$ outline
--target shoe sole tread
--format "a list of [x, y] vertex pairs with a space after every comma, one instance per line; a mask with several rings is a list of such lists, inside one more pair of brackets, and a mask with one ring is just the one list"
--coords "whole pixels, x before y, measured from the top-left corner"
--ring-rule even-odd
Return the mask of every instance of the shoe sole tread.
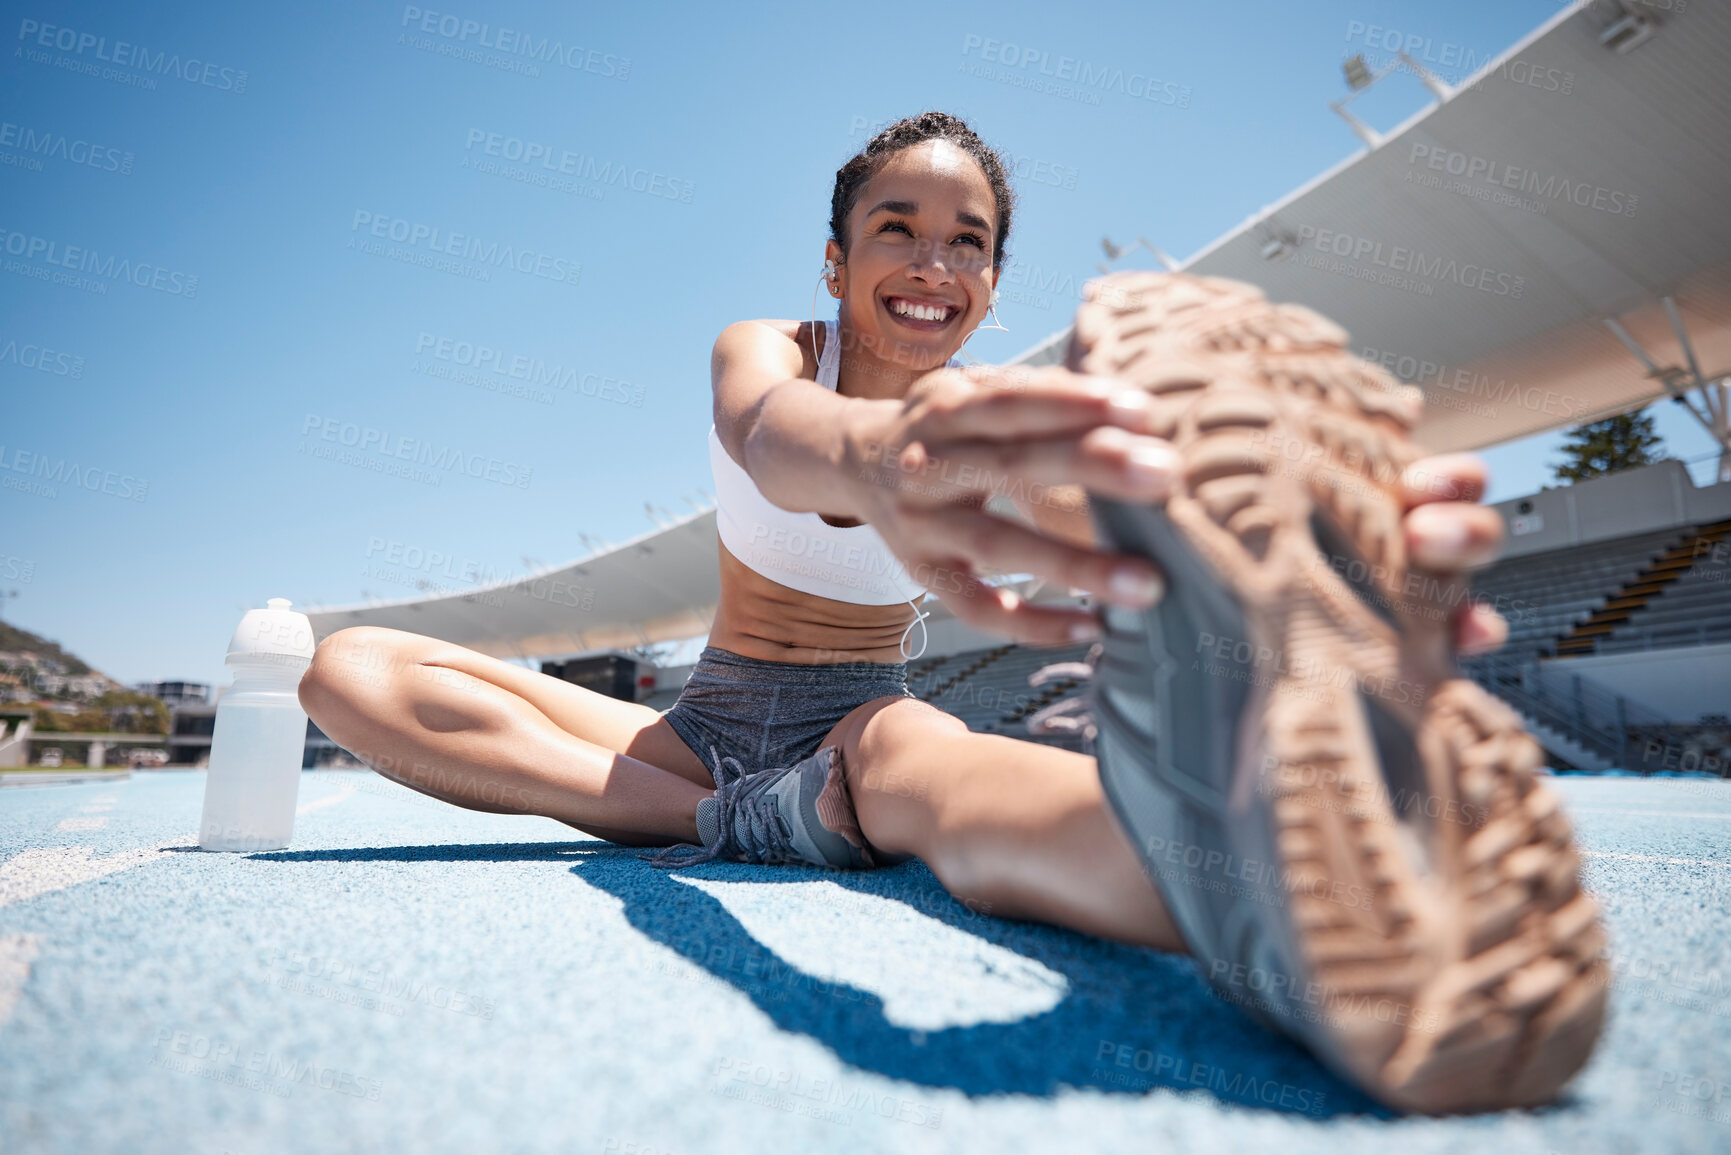
[[[1349, 354], [1345, 332], [1302, 306], [1269, 304], [1254, 287], [1206, 278], [1130, 273], [1094, 282], [1077, 318], [1068, 364], [1074, 370], [1122, 378], [1151, 392], [1156, 426], [1180, 455], [1183, 477], [1161, 512], [1146, 516], [1235, 598], [1244, 620], [1242, 643], [1274, 658], [1243, 697], [1246, 711], [1261, 711], [1259, 792], [1265, 793], [1299, 967], [1320, 989], [1326, 1015], [1282, 1025], [1380, 1099], [1400, 1108], [1442, 1112], [1533, 1105], [1547, 1100], [1584, 1064], [1603, 1021], [1607, 975], [1595, 903], [1580, 888], [1570, 826], [1536, 771], [1543, 757], [1510, 708], [1455, 673], [1448, 626], [1465, 586], [1410, 569], [1402, 526], [1401, 474], [1420, 455], [1407, 434], [1417, 413], [1410, 389]], [[1121, 758], [1145, 726], [1126, 724], [1122, 697], [1113, 707], [1104, 683], [1148, 676], [1150, 664], [1130, 646], [1114, 647], [1110, 629], [1095, 701]], [[1409, 833], [1379, 754], [1405, 746], [1422, 777], [1421, 807], [1460, 815]], [[1135, 508], [1093, 497], [1102, 532], [1122, 548], [1136, 550]], [[1208, 719], [1171, 708], [1172, 696], [1156, 694], [1159, 735]], [[1317, 888], [1353, 887], [1373, 896], [1368, 911], [1317, 898]], [[1134, 786], [1106, 775], [1108, 794], [1135, 831], [1124, 805]], [[1377, 1021], [1392, 996], [1405, 1022]], [[1194, 656], [1167, 651], [1165, 665]], [[1151, 762], [1140, 773], [1172, 776]]]

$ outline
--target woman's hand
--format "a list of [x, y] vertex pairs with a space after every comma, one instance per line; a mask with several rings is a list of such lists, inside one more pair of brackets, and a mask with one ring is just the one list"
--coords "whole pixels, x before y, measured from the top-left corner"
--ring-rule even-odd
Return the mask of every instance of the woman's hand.
[[919, 583], [934, 593], [962, 620], [983, 630], [1034, 643], [1066, 642], [1097, 635], [1098, 625], [1089, 611], [1033, 605], [981, 581], [981, 573], [1030, 573], [1067, 587], [1087, 588], [1118, 604], [1143, 607], [1159, 597], [1159, 571], [1143, 558], [1070, 544], [983, 511], [985, 500], [997, 493], [1026, 504], [1073, 505], [1077, 486], [1126, 501], [1160, 501], [1168, 495], [1179, 463], [1167, 443], [1147, 435], [1148, 394], [1110, 379], [1085, 376], [1058, 368], [975, 367], [933, 371], [915, 383], [896, 414], [885, 419], [877, 409], [860, 425], [847, 431], [844, 468], [855, 491], [855, 504]]
[[[1407, 551], [1412, 563], [1449, 578], [1491, 562], [1501, 548], [1504, 534], [1503, 520], [1494, 510], [1477, 503], [1485, 491], [1486, 472], [1482, 461], [1473, 455], [1451, 454], [1422, 459], [1408, 468], [1401, 479]], [[1505, 619], [1488, 604], [1468, 602], [1457, 608], [1453, 620], [1455, 646], [1463, 656], [1494, 651], [1507, 640], [1508, 628]]]
[[[986, 498], [999, 493], [1022, 504], [1067, 509], [1076, 499], [1076, 487], [1125, 501], [1159, 502], [1170, 494], [1180, 465], [1167, 443], [1147, 434], [1147, 394], [1108, 378], [1084, 376], [1060, 368], [976, 367], [931, 372], [917, 382], [893, 417], [875, 409], [846, 434], [845, 469], [859, 509], [919, 583], [942, 599], [959, 619], [983, 630], [1034, 644], [1055, 644], [1098, 636], [1098, 622], [1091, 611], [1029, 604], [1012, 592], [985, 584], [982, 573], [1029, 573], [1061, 586], [1085, 589], [1116, 605], [1145, 606], [1158, 599], [1163, 588], [1159, 570], [1140, 557], [1073, 544], [984, 511]], [[1483, 464], [1471, 456], [1451, 455], [1417, 461], [1402, 479], [1408, 547], [1414, 562], [1445, 577], [1489, 561], [1501, 545], [1501, 517], [1477, 503], [1486, 485]], [[1500, 647], [1508, 632], [1503, 619], [1486, 605], [1462, 605], [1454, 622], [1456, 645], [1463, 654]]]

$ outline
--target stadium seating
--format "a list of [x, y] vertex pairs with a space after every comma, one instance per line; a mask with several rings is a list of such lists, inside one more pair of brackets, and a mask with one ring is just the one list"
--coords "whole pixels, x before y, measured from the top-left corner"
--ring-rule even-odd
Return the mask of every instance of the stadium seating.
[[1527, 660], [1553, 655], [1558, 640], [1631, 582], [1685, 534], [1679, 528], [1506, 559], [1474, 575], [1471, 585], [1475, 598], [1492, 604], [1508, 621], [1511, 635], [1501, 654], [1504, 658]]
[[[1472, 596], [1493, 605], [1510, 621], [1510, 643], [1495, 656], [1464, 661], [1465, 672], [1510, 701], [1540, 731], [1556, 765], [1612, 764], [1655, 723], [1641, 708], [1596, 690], [1585, 691], [1595, 708], [1582, 725], [1580, 700], [1558, 702], [1527, 674], [1543, 659], [1556, 655], [1559, 642], [1625, 591], [1653, 584], [1655, 570], [1665, 566], [1665, 579], [1630, 619], [1597, 645], [1597, 652], [1731, 640], [1731, 543], [1731, 524], [1697, 527], [1679, 527], [1510, 558], [1473, 575]], [[1063, 678], [1042, 687], [1029, 687], [1028, 676], [1046, 664], [1085, 660], [1086, 644], [1062, 647], [997, 646], [932, 659], [909, 671], [912, 692], [961, 719], [976, 732], [1006, 734], [1076, 749], [1080, 742], [1071, 735], [1030, 736], [1025, 719], [1047, 704], [1088, 693], [1086, 681]], [[1626, 736], [1616, 729], [1619, 715], [1625, 720]]]
[[1065, 697], [1086, 692], [1086, 683], [1066, 678], [1038, 687], [1030, 686], [1028, 678], [1040, 668], [1054, 663], [1084, 661], [1090, 645], [1083, 644], [1052, 647], [1012, 645], [954, 655], [946, 668], [958, 672], [936, 683], [910, 677], [910, 689], [915, 695], [960, 718], [974, 731], [1028, 737], [1024, 721], [1037, 709]]
[[[1731, 521], [1701, 526], [1682, 526], [1505, 559], [1473, 575], [1470, 596], [1494, 606], [1510, 623], [1510, 641], [1497, 654], [1463, 661], [1463, 671], [1519, 709], [1546, 746], [1554, 764], [1582, 769], [1628, 762], [1630, 743], [1641, 744], [1664, 727], [1650, 712], [1591, 686], [1560, 696], [1534, 675], [1544, 659], [1558, 656], [1567, 639], [1578, 638], [1574, 652], [1598, 654], [1731, 641]], [[1078, 734], [1029, 735], [1025, 723], [1042, 707], [1088, 693], [1087, 680], [1064, 676], [1034, 688], [1029, 676], [1049, 664], [1086, 661], [1089, 643], [1044, 648], [1008, 643], [924, 659], [908, 666], [911, 693], [962, 720], [971, 730], [1033, 740], [1069, 749], [1086, 749]], [[648, 700], [657, 709], [671, 705], [679, 691], [669, 686]]]
[[1632, 612], [1626, 621], [1597, 644], [1596, 653], [1610, 653], [1634, 650], [1668, 648], [1731, 641], [1731, 522], [1705, 527], [1683, 545], [1681, 562], [1671, 580]]

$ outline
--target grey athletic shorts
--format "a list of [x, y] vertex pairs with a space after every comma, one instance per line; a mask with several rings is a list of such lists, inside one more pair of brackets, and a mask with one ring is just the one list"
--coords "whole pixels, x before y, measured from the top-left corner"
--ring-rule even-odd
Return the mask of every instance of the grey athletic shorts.
[[865, 702], [886, 696], [909, 697], [906, 663], [854, 662], [815, 665], [764, 661], [707, 645], [675, 704], [661, 714], [714, 775], [716, 756], [737, 758], [748, 775], [764, 769], [795, 764], [817, 752], [829, 731], [847, 714]]

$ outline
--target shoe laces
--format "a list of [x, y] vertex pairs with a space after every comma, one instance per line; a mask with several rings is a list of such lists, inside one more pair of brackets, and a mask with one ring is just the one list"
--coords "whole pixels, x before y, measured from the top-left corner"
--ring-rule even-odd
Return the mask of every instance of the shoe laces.
[[[720, 756], [713, 744], [710, 749], [717, 788], [714, 797], [717, 806], [718, 836], [714, 846], [676, 845], [648, 858], [653, 866], [677, 869], [701, 864], [719, 858], [761, 864], [800, 859], [780, 816], [776, 797], [765, 795], [794, 769], [794, 765], [765, 769], [749, 774], [737, 758]], [[740, 819], [744, 819], [744, 837], [740, 829]]]

